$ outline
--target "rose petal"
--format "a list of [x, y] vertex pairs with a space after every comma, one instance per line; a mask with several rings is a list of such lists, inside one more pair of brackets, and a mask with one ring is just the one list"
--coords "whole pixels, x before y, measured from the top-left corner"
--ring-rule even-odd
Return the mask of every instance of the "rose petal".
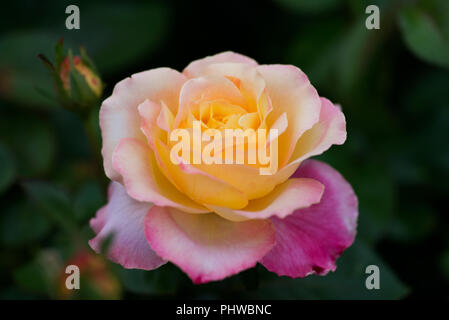
[[215, 55], [196, 60], [192, 62], [184, 69], [183, 74], [190, 78], [202, 76], [206, 68], [210, 65], [216, 63], [232, 62], [248, 64], [248, 65], [257, 66], [257, 62], [250, 58], [246, 56], [236, 53], [229, 51], [223, 52]]
[[158, 127], [167, 132], [170, 132], [173, 126], [174, 119], [174, 115], [172, 113], [168, 108], [164, 102], [162, 102], [161, 106], [161, 110], [159, 115], [157, 119], [157, 123]]
[[141, 130], [147, 139], [148, 144], [154, 149], [154, 140], [157, 138], [166, 141], [167, 139], [167, 133], [161, 128], [157, 125], [157, 121], [160, 115], [162, 110], [162, 106], [158, 103], [153, 102], [147, 99], [137, 106], [138, 112], [141, 117]]
[[316, 179], [325, 185], [325, 191], [320, 202], [308, 208], [298, 210], [284, 219], [280, 219], [276, 217], [271, 219], [276, 229], [276, 244], [273, 248], [261, 261], [267, 269], [280, 275], [286, 275], [292, 277], [303, 277], [314, 273], [322, 275], [336, 269], [335, 262], [342, 252], [352, 244], [355, 237], [358, 212], [358, 201], [351, 186], [337, 171], [328, 165], [319, 161], [309, 160], [302, 164], [293, 177]]
[[186, 119], [188, 114], [193, 111], [194, 108], [199, 108], [199, 103], [202, 101], [209, 101], [223, 99], [232, 104], [243, 107], [246, 105], [246, 101], [241, 93], [229, 79], [223, 77], [213, 76], [207, 76], [188, 80], [183, 86], [180, 93], [179, 102], [179, 109], [174, 121], [174, 128], [178, 128], [181, 122]]
[[346, 139], [346, 125], [345, 118], [340, 108], [334, 105], [327, 99], [321, 98], [322, 107], [321, 108], [319, 121], [309, 130], [302, 135], [298, 141], [291, 157], [291, 162], [280, 170], [291, 170], [288, 168], [299, 164], [304, 160], [310, 157], [321, 154], [328, 149], [334, 144], [340, 145], [344, 143]]
[[258, 108], [257, 107], [262, 94], [264, 91], [266, 86], [264, 78], [259, 73], [255, 67], [256, 66], [243, 63], [236, 63], [229, 62], [225, 63], [210, 64], [204, 71], [204, 75], [213, 76], [225, 77], [234, 82], [235, 86], [239, 89], [247, 102], [248, 106], [248, 112], [256, 112]]
[[123, 186], [115, 181], [110, 183], [109, 201], [107, 205], [99, 210], [96, 217], [91, 220], [91, 227], [97, 233], [96, 237], [90, 240], [89, 244], [96, 252], [100, 251], [103, 240], [107, 237], [112, 234], [113, 238], [108, 251], [108, 255], [111, 260], [122, 265], [125, 268], [136, 268], [148, 270], [155, 269], [165, 263], [151, 248], [145, 238], [143, 223], [144, 218], [152, 204], [144, 203], [139, 203], [128, 196]]
[[202, 213], [210, 211], [191, 200], [184, 194], [178, 191], [165, 177], [160, 171], [158, 167], [152, 150], [144, 143], [137, 139], [125, 138], [120, 141], [113, 154], [113, 168], [123, 176], [123, 180], [126, 190], [131, 197], [139, 201], [153, 203], [159, 206], [169, 206], [174, 207], [186, 212], [195, 213]]
[[237, 223], [228, 221], [214, 214], [196, 215], [186, 214], [170, 208], [163, 208], [154, 206], [148, 213], [145, 219], [145, 235], [152, 248], [163, 258], [179, 266], [183, 271], [187, 273], [194, 283], [203, 283], [222, 279], [254, 266], [272, 247], [274, 243], [274, 232], [269, 220], [257, 220]]
[[90, 220], [90, 226], [92, 229], [96, 234], [99, 233], [105, 224], [106, 222], [106, 206], [104, 206], [99, 209], [98, 210], [95, 217]]
[[279, 139], [279, 166], [283, 167], [289, 159], [299, 138], [305, 131], [309, 129], [318, 121], [321, 105], [319, 97], [315, 89], [310, 83], [307, 77], [301, 70], [294, 66], [288, 65], [262, 65], [257, 67], [258, 72], [262, 75], [266, 83], [266, 89], [271, 100], [273, 107], [272, 111], [268, 117], [268, 127], [286, 111], [288, 120], [288, 128]]
[[272, 125], [269, 130], [277, 130], [272, 134], [271, 135], [271, 131], [269, 131], [270, 133], [268, 136], [267, 141], [267, 145], [268, 145], [286, 131], [288, 127], [288, 120], [287, 115], [284, 111], [279, 117]]
[[180, 88], [186, 80], [185, 76], [177, 71], [167, 68], [159, 68], [135, 74], [130, 77], [123, 80], [116, 85], [111, 96], [104, 101], [100, 110], [100, 124], [103, 142], [102, 153], [106, 175], [113, 180], [119, 180], [121, 176], [112, 168], [112, 153], [120, 139], [128, 137], [144, 140], [145, 139], [140, 130], [141, 119], [137, 111], [137, 106], [146, 99], [159, 103], [162, 99], [173, 113], [177, 112]]
[[178, 165], [174, 164], [170, 158], [170, 148], [158, 139], [156, 139], [156, 150], [155, 154], [159, 167], [166, 177], [182, 192], [198, 203], [224, 206], [236, 209], [242, 208], [246, 206], [248, 202], [246, 195], [217, 177], [212, 176], [196, 168], [189, 164], [181, 162]]
[[[193, 165], [196, 168], [227, 183], [245, 194], [249, 200], [256, 199], [264, 196], [273, 190], [275, 186], [285, 181], [294, 171], [294, 170], [288, 175], [283, 174], [265, 175], [261, 175], [259, 168], [246, 164], [226, 164], [224, 171], [223, 166], [214, 164], [210, 165], [202, 163]], [[286, 113], [283, 113], [274, 124], [272, 129], [277, 129], [277, 134], [270, 135], [267, 139], [267, 144], [268, 144], [276, 139], [286, 130], [288, 123], [286, 116]], [[222, 149], [225, 145], [224, 138], [223, 138]], [[288, 173], [286, 169], [283, 173]], [[244, 146], [247, 152], [247, 146]], [[249, 159], [246, 155], [245, 159]]]
[[284, 182], [289, 177], [285, 177], [278, 175], [260, 175], [259, 169], [245, 164], [230, 164], [222, 165], [210, 164], [212, 165], [204, 164], [196, 164], [191, 166], [193, 166], [201, 171], [226, 183], [245, 194], [248, 200], [260, 198], [271, 192], [277, 184]]
[[247, 113], [241, 116], [238, 120], [238, 124], [243, 130], [250, 129], [257, 129], [258, 125], [260, 122], [258, 113], [254, 112], [250, 113]]
[[324, 189], [324, 185], [314, 179], [302, 178], [292, 178], [277, 187], [268, 195], [259, 199], [251, 200], [245, 208], [240, 210], [232, 210], [228, 208], [222, 208], [215, 206], [207, 206], [222, 216], [233, 221], [242, 221], [248, 219], [266, 219], [275, 216], [282, 219], [294, 212], [295, 210], [309, 207], [314, 204], [320, 202]]

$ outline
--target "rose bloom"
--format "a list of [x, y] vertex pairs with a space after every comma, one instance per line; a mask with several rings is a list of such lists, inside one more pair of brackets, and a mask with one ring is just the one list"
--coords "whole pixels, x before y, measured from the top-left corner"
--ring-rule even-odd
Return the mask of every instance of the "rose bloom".
[[[192, 62], [181, 72], [168, 68], [157, 68], [132, 75], [116, 85], [111, 96], [103, 102], [100, 112], [100, 121], [103, 143], [102, 153], [106, 175], [112, 180], [109, 189], [109, 201], [90, 222], [97, 236], [89, 242], [93, 249], [99, 251], [102, 239], [113, 233], [113, 241], [109, 248], [109, 258], [125, 267], [152, 270], [169, 261], [179, 267], [196, 283], [219, 280], [261, 263], [267, 269], [278, 274], [296, 278], [314, 274], [323, 275], [336, 269], [336, 259], [354, 241], [359, 204], [352, 188], [338, 172], [323, 162], [306, 159], [322, 153], [334, 144], [343, 144], [346, 138], [345, 118], [339, 107], [319, 95], [302, 70], [290, 65], [258, 65], [253, 59], [231, 52], [225, 52]], [[177, 165], [170, 161], [170, 131], [179, 128], [191, 129], [193, 120], [201, 121], [203, 127], [221, 130], [228, 128], [278, 129], [278, 171], [271, 175], [261, 175], [257, 164], [191, 164], [183, 162]]]

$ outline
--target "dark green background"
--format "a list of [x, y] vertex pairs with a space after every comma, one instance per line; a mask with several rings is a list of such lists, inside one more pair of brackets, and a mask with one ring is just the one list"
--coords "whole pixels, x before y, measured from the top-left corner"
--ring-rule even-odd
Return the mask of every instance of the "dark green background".
[[[321, 157], [341, 172], [353, 186], [360, 202], [358, 234], [355, 243], [338, 261], [338, 270], [324, 277], [312, 276], [305, 279], [278, 277], [260, 266], [220, 282], [196, 286], [176, 267], [168, 264], [155, 271], [126, 270], [112, 263], [102, 261], [122, 288], [111, 295], [95, 288], [96, 277], [83, 276], [82, 288], [72, 298], [149, 298], [153, 297], [331, 299], [383, 299], [449, 297], [449, 235], [448, 231], [449, 163], [449, 1], [278, 0], [274, 1], [137, 2], [97, 1], [9, 1], [1, 4], [0, 22], [0, 298], [60, 298], [54, 278], [79, 250], [88, 250], [86, 243], [93, 235], [87, 222], [105, 202], [106, 177], [99, 169], [95, 150], [91, 150], [81, 120], [75, 115], [65, 110], [51, 97], [52, 83], [48, 72], [35, 56], [41, 52], [52, 58], [55, 41], [64, 36], [66, 46], [76, 50], [82, 44], [96, 63], [106, 85], [105, 96], [109, 95], [115, 83], [133, 73], [156, 67], [166, 66], [181, 70], [192, 60], [227, 50], [243, 53], [263, 64], [279, 63], [296, 65], [306, 73], [320, 94], [341, 105], [347, 119], [348, 139], [343, 146], [333, 147]], [[81, 12], [81, 30], [65, 30], [65, 9], [68, 4], [78, 4]], [[379, 265], [381, 275], [381, 290], [365, 289], [365, 267], [371, 264]], [[381, 30], [365, 29], [365, 9], [368, 4], [379, 5], [381, 17]], [[98, 105], [93, 110], [88, 126], [98, 141]]]

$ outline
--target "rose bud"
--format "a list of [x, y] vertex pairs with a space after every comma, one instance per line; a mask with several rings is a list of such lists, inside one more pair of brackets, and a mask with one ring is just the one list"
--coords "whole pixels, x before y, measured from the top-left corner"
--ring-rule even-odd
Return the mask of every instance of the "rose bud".
[[51, 71], [54, 78], [55, 89], [60, 102], [66, 109], [85, 112], [89, 107], [94, 105], [98, 102], [102, 95], [103, 89], [103, 84], [92, 61], [87, 55], [84, 49], [80, 47], [80, 55], [75, 57], [69, 48], [68, 55], [64, 53], [62, 41], [59, 41], [55, 48], [55, 66], [43, 55], [38, 56], [44, 63], [45, 66]]

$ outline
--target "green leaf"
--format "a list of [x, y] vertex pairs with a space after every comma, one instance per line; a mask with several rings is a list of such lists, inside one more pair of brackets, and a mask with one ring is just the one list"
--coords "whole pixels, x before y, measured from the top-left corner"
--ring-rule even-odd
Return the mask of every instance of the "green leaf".
[[360, 236], [366, 241], [375, 242], [389, 230], [389, 224], [393, 217], [396, 197], [394, 183], [391, 177], [385, 172], [379, 171], [373, 164], [364, 168], [358, 168], [358, 172], [352, 176], [347, 178], [351, 183], [359, 200], [359, 228]]
[[83, 64], [87, 66], [90, 69], [96, 74], [99, 75], [99, 72], [95, 64], [91, 58], [88, 55], [85, 48], [82, 45], [80, 48], [80, 54]]
[[[409, 49], [420, 58], [428, 62], [445, 67], [449, 67], [449, 31], [440, 24], [437, 18], [433, 13], [417, 7], [406, 7], [401, 10], [399, 17], [399, 25], [404, 39]], [[446, 7], [441, 8], [447, 11], [449, 8]]]
[[0, 218], [0, 241], [3, 245], [15, 247], [26, 245], [30, 245], [43, 239], [48, 233], [50, 229], [50, 224], [40, 210], [36, 210], [35, 206], [25, 198], [19, 197], [19, 198], [10, 200], [11, 203], [2, 210], [2, 214]]
[[46, 213], [49, 218], [69, 232], [73, 231], [75, 225], [74, 220], [75, 215], [71, 204], [66, 194], [60, 189], [48, 183], [42, 182], [27, 182], [22, 184], [30, 197], [42, 211]]
[[42, 54], [51, 58], [51, 52], [55, 39], [49, 33], [41, 31], [23, 31], [19, 32], [12, 32], [0, 37], [0, 66], [2, 82], [7, 84], [1, 95], [9, 101], [13, 101], [23, 106], [54, 108], [58, 105], [54, 101], [43, 96], [36, 90], [36, 86], [43, 88], [53, 88], [53, 78], [51, 73], [42, 66], [37, 57], [38, 54]]
[[36, 261], [34, 261], [18, 268], [13, 274], [13, 277], [18, 286], [34, 293], [46, 294], [48, 290], [48, 285], [43, 268], [43, 266]]
[[34, 117], [17, 113], [15, 114], [2, 114], [0, 117], [0, 134], [4, 139], [5, 143], [13, 153], [17, 168], [17, 174], [22, 177], [33, 177], [45, 174], [50, 168], [53, 162], [55, 154], [55, 138], [53, 129], [43, 120], [34, 115]]
[[339, 88], [342, 93], [352, 95], [352, 88], [356, 85], [367, 70], [366, 67], [369, 63], [377, 46], [375, 39], [377, 34], [365, 28], [364, 19], [358, 19], [342, 38], [337, 49], [336, 69], [337, 81]]
[[52, 249], [39, 251], [34, 259], [13, 271], [13, 278], [18, 287], [22, 288], [28, 292], [40, 294], [51, 298], [55, 298], [59, 289], [60, 282], [64, 280], [60, 278], [64, 269], [63, 268], [61, 257], [58, 251]]
[[[293, 279], [285, 277], [280, 277], [271, 273], [264, 282], [261, 282], [261, 288], [253, 294], [248, 294], [251, 298], [274, 299], [399, 299], [405, 297], [408, 292], [407, 288], [395, 275], [387, 263], [382, 260], [372, 249], [359, 240], [356, 240], [352, 247], [346, 250], [338, 261], [336, 272], [332, 272], [325, 276], [311, 276], [301, 279]], [[368, 276], [365, 272], [367, 266], [374, 265], [379, 266], [380, 272], [380, 290], [368, 290], [365, 285], [365, 281]]]
[[10, 153], [8, 149], [4, 146], [0, 144], [0, 164], [1, 162], [0, 169], [0, 194], [4, 192], [14, 181], [16, 176], [16, 166]]
[[63, 157], [71, 159], [90, 159], [89, 143], [87, 139], [81, 118], [65, 109], [59, 109], [52, 114], [52, 119], [58, 138], [58, 147], [59, 154]]
[[[344, 28], [344, 18], [336, 17], [338, 18], [330, 18], [323, 21], [320, 20], [315, 23], [310, 23], [306, 25], [298, 32], [288, 50], [286, 61], [296, 65], [306, 73], [312, 83], [316, 87], [323, 88], [324, 86], [332, 88], [335, 86], [335, 81], [334, 72], [337, 53], [336, 47], [337, 47]], [[324, 37], [327, 41], [321, 41]]]
[[94, 216], [96, 212], [101, 206], [105, 204], [106, 200], [103, 191], [101, 187], [96, 181], [91, 181], [84, 184], [75, 195], [74, 204], [74, 210], [76, 215], [77, 221], [83, 222], [90, 218]]
[[75, 68], [73, 60], [73, 55], [71, 50], [69, 50], [70, 72], [70, 94], [71, 100], [75, 101], [76, 103], [87, 107], [88, 106], [95, 102], [98, 98], [87, 82], [84, 76]]
[[61, 39], [56, 43], [55, 48], [55, 62], [57, 73], [60, 74], [62, 64], [65, 58], [64, 48], [63, 47], [63, 39]]

